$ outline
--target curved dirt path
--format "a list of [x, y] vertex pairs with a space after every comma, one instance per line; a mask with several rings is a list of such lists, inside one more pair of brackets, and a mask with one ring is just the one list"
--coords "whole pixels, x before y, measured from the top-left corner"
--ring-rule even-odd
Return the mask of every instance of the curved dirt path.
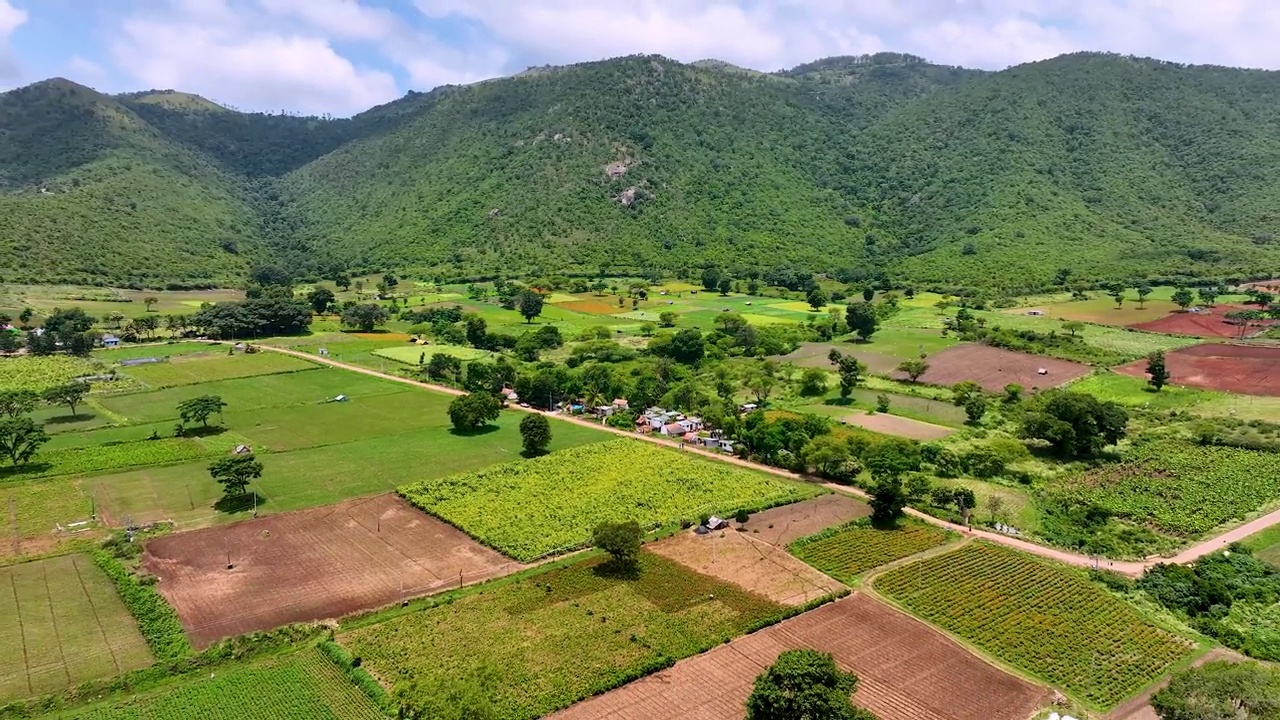
[[[1160, 563], [1188, 563], [1280, 522], [1280, 509], [1192, 545], [1169, 558], [1152, 558], [1142, 561], [1117, 561], [1095, 558], [1066, 550], [1054, 548], [990, 531], [962, 527], [908, 507], [905, 514], [937, 526], [960, 532], [968, 537], [979, 538], [1073, 566], [1104, 569], [1132, 577], [1140, 576], [1147, 568]], [[259, 344], [259, 348], [303, 358], [316, 363], [453, 395], [464, 395], [464, 391], [446, 386], [411, 379], [291, 349]], [[725, 454], [683, 445], [681, 451], [802, 482], [813, 482], [814, 478]], [[581, 418], [530, 408], [511, 406], [515, 410], [542, 414], [561, 420], [672, 448], [672, 443], [659, 437], [631, 432]], [[823, 481], [823, 487], [867, 501], [870, 495], [860, 489]]]

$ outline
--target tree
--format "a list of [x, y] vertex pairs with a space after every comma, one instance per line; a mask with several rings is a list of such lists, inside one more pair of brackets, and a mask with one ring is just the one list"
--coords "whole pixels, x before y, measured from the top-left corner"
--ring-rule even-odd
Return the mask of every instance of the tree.
[[501, 407], [500, 403], [496, 397], [486, 392], [480, 392], [459, 396], [449, 404], [448, 413], [452, 424], [457, 432], [471, 432], [497, 419], [500, 413]]
[[347, 306], [343, 309], [340, 320], [343, 326], [356, 329], [361, 332], [368, 333], [373, 331], [375, 327], [386, 323], [390, 317], [387, 309], [379, 303], [364, 303]]
[[732, 286], [732, 282], [730, 278], [726, 277], [722, 277], [718, 285], [718, 289], [721, 296], [727, 296], [731, 292]]
[[862, 452], [862, 460], [875, 479], [897, 478], [920, 469], [922, 461], [920, 445], [917, 441], [896, 437], [888, 437], [873, 444]]
[[843, 400], [847, 400], [852, 392], [861, 381], [864, 367], [855, 357], [844, 355], [834, 348], [829, 353], [828, 358], [836, 367], [840, 380], [840, 395]]
[[874, 307], [868, 302], [850, 304], [846, 309], [846, 323], [851, 331], [856, 333], [859, 339], [865, 342], [873, 335], [878, 327], [878, 319]]
[[721, 280], [723, 279], [723, 275], [718, 268], [713, 266], [705, 269], [702, 274], [701, 278], [704, 289], [711, 291], [715, 290], [720, 287]]
[[762, 366], [757, 366], [749, 369], [745, 375], [743, 383], [744, 387], [751, 391], [757, 403], [761, 405], [766, 404], [776, 381], [772, 372]]
[[211, 477], [223, 487], [224, 496], [229, 498], [243, 496], [250, 482], [261, 477], [263, 470], [262, 464], [251, 454], [233, 455], [221, 458], [211, 463], [208, 469]]
[[315, 287], [307, 296], [307, 301], [315, 314], [325, 314], [336, 301], [334, 293], [328, 289], [323, 287]]
[[435, 353], [428, 362], [425, 371], [428, 377], [435, 380], [452, 379], [456, 381], [462, 370], [462, 362], [458, 357], [445, 353]]
[[889, 413], [891, 402], [889, 396], [885, 394], [878, 394], [876, 400], [876, 411], [882, 413]]
[[880, 526], [892, 525], [901, 517], [909, 499], [905, 491], [900, 477], [895, 476], [878, 479], [871, 489], [869, 504], [872, 510], [871, 518], [873, 523]]
[[592, 544], [608, 553], [615, 567], [630, 569], [636, 567], [644, 533], [640, 525], [634, 521], [598, 524], [592, 531]]
[[15, 418], [35, 410], [41, 399], [40, 395], [31, 390], [9, 390], [0, 393], [0, 412], [10, 418]]
[[827, 373], [819, 368], [806, 368], [802, 374], [801, 378], [799, 391], [802, 396], [820, 396], [825, 394], [827, 390]]
[[674, 327], [678, 318], [678, 314], [673, 311], [664, 311], [659, 314], [659, 326], [665, 328]]
[[74, 382], [49, 388], [44, 392], [43, 397], [46, 402], [52, 405], [64, 405], [68, 406], [74, 418], [77, 414], [77, 407], [89, 392], [90, 388], [88, 384], [83, 382]]
[[1194, 301], [1194, 297], [1191, 291], [1184, 286], [1179, 286], [1171, 296], [1171, 300], [1181, 309], [1185, 311]]
[[117, 330], [121, 329], [123, 320], [125, 319], [124, 313], [117, 311], [113, 311], [108, 314], [106, 319], [114, 325]]
[[18, 318], [24, 328], [29, 327], [31, 321], [35, 314], [34, 308], [28, 307], [24, 307], [24, 309], [19, 313]]
[[1151, 705], [1162, 720], [1273, 720], [1280, 717], [1280, 672], [1255, 662], [1234, 663], [1229, 661], [1213, 661], [1175, 675], [1168, 685], [1152, 696]]
[[1148, 357], [1146, 372], [1149, 376], [1148, 384], [1159, 392], [1167, 383], [1171, 376], [1166, 367], [1165, 352], [1158, 350], [1151, 353]]
[[863, 302], [870, 303], [874, 297], [875, 291], [873, 287], [867, 285], [862, 291]]
[[519, 425], [519, 430], [522, 438], [523, 450], [525, 455], [530, 457], [545, 454], [551, 441], [551, 430], [549, 421], [542, 414], [530, 413], [523, 417]]
[[1038, 407], [1030, 411], [1024, 416], [1020, 430], [1021, 438], [1045, 440], [1062, 458], [1071, 459], [1097, 454], [1104, 446], [1116, 444], [1127, 432], [1128, 413], [1115, 402], [1103, 402], [1088, 394], [1056, 390], [1045, 393], [1037, 398]]
[[10, 459], [12, 465], [16, 466], [28, 462], [49, 438], [41, 426], [29, 417], [23, 416], [0, 421], [0, 452]]
[[1075, 337], [1077, 333], [1085, 328], [1085, 323], [1078, 321], [1069, 321], [1062, 324], [1062, 329], [1068, 331], [1071, 336]]
[[979, 424], [986, 412], [987, 408], [987, 401], [985, 396], [980, 393], [976, 393], [969, 396], [964, 405], [964, 409], [969, 423], [975, 425]]
[[179, 402], [177, 407], [182, 424], [197, 422], [201, 423], [203, 427], [208, 427], [208, 419], [215, 413], [220, 415], [227, 404], [219, 395], [203, 395]]
[[1117, 293], [1112, 295], [1112, 297], [1116, 305], [1116, 309], [1120, 309], [1125, 299], [1123, 291]]
[[752, 692], [746, 702], [746, 720], [875, 720], [873, 715], [852, 705], [851, 698], [858, 681], [856, 676], [839, 670], [830, 654], [807, 649], [783, 651], [771, 666], [755, 680]]
[[516, 301], [516, 308], [525, 319], [526, 323], [531, 323], [533, 318], [538, 317], [541, 313], [543, 308], [544, 300], [543, 296], [530, 290], [525, 290], [518, 295]]
[[930, 367], [928, 363], [921, 359], [909, 359], [901, 363], [897, 368], [898, 371], [906, 374], [910, 381], [914, 383], [924, 374], [927, 372]]
[[666, 355], [677, 362], [687, 365], [697, 365], [702, 359], [705, 353], [705, 343], [701, 331], [696, 328], [687, 328], [677, 332], [671, 339]]
[[148, 296], [143, 300], [147, 312], [152, 312], [155, 306], [158, 302], [158, 298], [152, 296]]
[[1144, 308], [1146, 299], [1153, 291], [1150, 285], [1143, 283], [1136, 288], [1140, 309]]
[[826, 292], [819, 287], [815, 287], [809, 291], [806, 298], [809, 305], [815, 312], [820, 311], [831, 301]]
[[982, 390], [981, 386], [972, 381], [963, 381], [955, 384], [952, 388], [953, 396], [953, 404], [958, 407], [964, 407], [971, 397], [976, 394], [981, 394]]

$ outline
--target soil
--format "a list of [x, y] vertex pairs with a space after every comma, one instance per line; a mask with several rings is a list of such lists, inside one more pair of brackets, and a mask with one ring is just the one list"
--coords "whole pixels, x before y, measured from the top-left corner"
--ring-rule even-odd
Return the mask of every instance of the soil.
[[843, 422], [877, 432], [925, 441], [935, 440], [949, 436], [957, 432], [952, 428], [928, 423], [886, 413], [869, 414], [865, 413], [855, 413], [841, 417]]
[[786, 550], [758, 539], [751, 531], [730, 529], [699, 535], [690, 529], [646, 547], [657, 554], [677, 562], [697, 572], [732, 583], [746, 590], [787, 606], [799, 606], [843, 589], [843, 585], [789, 555]]
[[[1206, 343], [1166, 353], [1166, 368], [1171, 376], [1169, 383], [1249, 395], [1280, 396], [1280, 347]], [[1146, 379], [1146, 358], [1115, 368], [1117, 372]]]
[[[1018, 384], [1028, 391], [1057, 387], [1089, 374], [1092, 370], [1089, 366], [1069, 361], [974, 344], [961, 344], [928, 357], [929, 369], [918, 381], [929, 384], [948, 386], [967, 380], [976, 382], [988, 392], [1001, 392], [1008, 384]], [[906, 374], [894, 372], [894, 377], [905, 380]], [[1045, 375], [1038, 372], [1042, 369], [1046, 370]]]
[[797, 503], [773, 508], [751, 515], [746, 526], [753, 531], [753, 537], [773, 545], [784, 547], [795, 540], [814, 534], [822, 530], [870, 515], [870, 507], [865, 503], [844, 495], [833, 493]]
[[176, 610], [193, 644], [202, 648], [221, 638], [293, 623], [334, 618], [518, 571], [525, 566], [477, 543], [456, 529], [419, 511], [395, 495], [383, 495], [307, 510], [282, 514], [232, 525], [163, 536], [147, 542], [141, 567], [159, 578], [158, 589]]
[[[1225, 314], [1234, 310], [1257, 310], [1242, 306], [1220, 305], [1201, 312], [1178, 311], [1157, 320], [1134, 324], [1129, 327], [1136, 329], [1162, 333], [1200, 337], [1227, 338], [1242, 338], [1241, 328], [1226, 321]], [[1270, 326], [1280, 324], [1275, 321], [1265, 320], [1252, 324], [1244, 330], [1243, 337], [1247, 338]]]
[[571, 304], [568, 308], [578, 312], [591, 314], [610, 315], [622, 313], [630, 310], [629, 301], [624, 298], [624, 305], [618, 306], [615, 298], [611, 296], [605, 296], [599, 299], [582, 299]]
[[811, 648], [832, 654], [840, 668], [854, 673], [860, 678], [853, 702], [872, 711], [880, 720], [1026, 720], [1047, 703], [1050, 692], [988, 664], [932, 628], [866, 595], [856, 594], [678, 663], [669, 669], [578, 704], [549, 717], [553, 720], [719, 720], [739, 720], [754, 680], [783, 650]]

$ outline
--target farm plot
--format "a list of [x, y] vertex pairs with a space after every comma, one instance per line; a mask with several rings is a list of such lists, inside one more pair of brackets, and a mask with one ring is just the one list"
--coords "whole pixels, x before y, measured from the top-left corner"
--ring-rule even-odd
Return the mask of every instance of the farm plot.
[[[27, 482], [0, 486], [0, 557], [33, 554], [51, 551], [73, 535], [59, 527], [65, 528], [71, 523], [89, 521], [93, 512], [93, 506], [89, 497], [76, 482], [70, 479]], [[80, 528], [93, 528], [90, 524]]]
[[1227, 321], [1225, 316], [1227, 312], [1254, 309], [1250, 308], [1222, 305], [1196, 312], [1184, 311], [1174, 312], [1159, 319], [1130, 325], [1134, 328], [1154, 332], [1212, 338], [1230, 338], [1249, 337], [1277, 323], [1267, 320], [1250, 323], [1248, 327], [1242, 327]]
[[19, 390], [31, 390], [40, 392], [50, 387], [67, 383], [79, 377], [90, 376], [102, 372], [101, 365], [90, 360], [65, 355], [35, 356], [17, 356], [0, 358], [0, 391]]
[[[1045, 389], [1059, 386], [1089, 374], [1093, 370], [1089, 366], [1064, 360], [1017, 352], [976, 344], [961, 344], [929, 357], [929, 369], [919, 380], [924, 383], [948, 386], [967, 380], [976, 382], [989, 392], [1000, 392], [1008, 384], [1018, 384], [1029, 390]], [[894, 377], [905, 378], [902, 373], [895, 373]]]
[[947, 437], [955, 433], [956, 429], [886, 413], [867, 414], [861, 411], [840, 416], [842, 422], [880, 433], [925, 441], [935, 440]]
[[0, 702], [56, 691], [89, 680], [107, 677], [149, 665], [153, 659], [133, 619], [119, 599], [110, 580], [84, 555], [71, 555], [0, 568], [0, 651], [6, 659], [0, 668]]
[[784, 546], [792, 541], [870, 514], [870, 506], [845, 494], [831, 493], [799, 502], [776, 507], [751, 515], [747, 524], [754, 537], [773, 545]]
[[[1232, 344], [1202, 344], [1167, 353], [1166, 366], [1171, 375], [1171, 383], [1235, 393], [1264, 396], [1280, 396], [1280, 347], [1238, 345]], [[1115, 368], [1117, 372], [1136, 377], [1146, 378], [1146, 359]]]
[[434, 355], [441, 354], [450, 355], [462, 361], [470, 361], [483, 359], [493, 354], [489, 352], [474, 348], [450, 345], [406, 345], [395, 346], [383, 348], [373, 351], [373, 355], [386, 358], [403, 364], [416, 365], [429, 363]]
[[781, 606], [731, 585], [693, 572], [649, 552], [641, 552], [639, 573], [629, 580], [598, 571], [599, 559], [585, 561], [371, 625], [340, 633], [338, 640], [364, 661], [364, 666], [408, 701], [424, 717], [431, 717], [457, 688], [482, 688], [491, 716], [514, 720], [532, 720], [658, 667], [670, 659], [690, 656], [726, 641], [786, 612]]
[[154, 692], [97, 705], [57, 716], [62, 720], [382, 720], [385, 716], [320, 650], [312, 648], [289, 655], [200, 675]]
[[814, 367], [830, 371], [833, 366], [828, 358], [830, 351], [834, 349], [845, 355], [852, 355], [865, 365], [870, 373], [887, 374], [893, 372], [901, 361], [895, 356], [844, 343], [803, 343], [800, 347], [786, 355], [774, 356], [770, 358], [785, 363], [792, 363], [800, 367]]
[[[159, 436], [155, 438], [94, 445], [80, 445], [49, 450], [39, 454], [32, 463], [14, 468], [6, 468], [0, 475], [6, 481], [63, 475], [87, 475], [141, 466], [173, 464], [222, 454], [245, 442], [244, 438], [230, 431], [205, 436], [179, 438]], [[92, 436], [98, 433], [91, 432], [84, 435]]]
[[318, 369], [318, 365], [297, 357], [273, 352], [242, 353], [234, 355], [216, 352], [174, 355], [161, 362], [135, 365], [122, 369], [123, 373], [152, 387], [159, 388], [213, 382], [230, 379]]
[[1135, 609], [1079, 575], [1009, 549], [983, 543], [969, 543], [956, 550], [893, 569], [875, 580], [875, 588], [916, 614], [1014, 666], [1034, 674], [1100, 708], [1111, 707], [1160, 677], [1194, 648], [1190, 642], [1147, 622]]
[[160, 578], [158, 587], [178, 613], [194, 645], [202, 647], [224, 637], [268, 629], [294, 622], [332, 618], [512, 572], [522, 567], [471, 540], [461, 532], [410, 507], [391, 494], [221, 527], [163, 536], [147, 543], [142, 568]]
[[723, 531], [701, 536], [692, 531], [686, 531], [648, 546], [651, 551], [698, 572], [736, 585], [747, 591], [788, 606], [799, 606], [843, 589], [841, 584], [788, 555], [783, 549], [754, 538], [749, 532]]
[[754, 679], [786, 649], [812, 649], [831, 653], [839, 667], [860, 677], [853, 702], [872, 711], [879, 720], [1025, 720], [1048, 701], [1048, 692], [988, 664], [932, 628], [865, 595], [855, 594], [679, 663], [673, 667], [581, 703], [551, 716], [548, 720], [739, 720]]
[[670, 523], [707, 514], [766, 508], [821, 494], [819, 489], [722, 463], [713, 462], [631, 439], [619, 439], [575, 448], [530, 460], [513, 462], [470, 473], [428, 480], [400, 488], [401, 494], [412, 503], [462, 529], [483, 542], [523, 562], [578, 547], [588, 541], [592, 528], [600, 522], [634, 520], [644, 525]]
[[1168, 441], [1139, 445], [1126, 452], [1124, 462], [1108, 465], [1057, 481], [1050, 491], [1084, 498], [1118, 516], [1153, 525], [1166, 533], [1185, 538], [1199, 536], [1226, 522], [1241, 518], [1280, 497], [1280, 454], [1217, 446], [1204, 446]]
[[793, 555], [834, 578], [850, 584], [863, 572], [946, 543], [950, 538], [946, 531], [921, 523], [905, 521], [897, 528], [883, 529], [873, 528], [868, 520], [860, 519], [796, 541], [788, 548]]

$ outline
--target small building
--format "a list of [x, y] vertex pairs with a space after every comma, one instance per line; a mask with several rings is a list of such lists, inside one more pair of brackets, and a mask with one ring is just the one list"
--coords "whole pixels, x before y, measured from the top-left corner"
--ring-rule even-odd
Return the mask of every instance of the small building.
[[1044, 316], [1044, 311], [1036, 309], [1032, 309], [1034, 310], [1029, 310], [1025, 313], [1030, 316]]
[[729, 527], [729, 522], [716, 516], [711, 516], [708, 520], [707, 525], [708, 529], [713, 530], [725, 529]]
[[103, 336], [101, 343], [104, 348], [118, 348], [121, 342], [120, 338], [110, 334]]
[[628, 400], [621, 398], [617, 398], [611, 403], [615, 411], [628, 410], [629, 408], [629, 404]]
[[682, 436], [682, 440], [687, 443], [695, 445], [699, 445], [699, 437], [696, 433], [692, 432], [688, 432]]
[[670, 424], [662, 426], [660, 430], [662, 434], [670, 436], [681, 436], [685, 433], [685, 429], [678, 423], [670, 423]]
[[750, 413], [758, 408], [757, 404], [753, 403], [746, 403], [739, 407], [740, 412], [745, 413]]
[[238, 444], [234, 449], [234, 454], [241, 455], [252, 454], [252, 450], [250, 446], [245, 444]]

